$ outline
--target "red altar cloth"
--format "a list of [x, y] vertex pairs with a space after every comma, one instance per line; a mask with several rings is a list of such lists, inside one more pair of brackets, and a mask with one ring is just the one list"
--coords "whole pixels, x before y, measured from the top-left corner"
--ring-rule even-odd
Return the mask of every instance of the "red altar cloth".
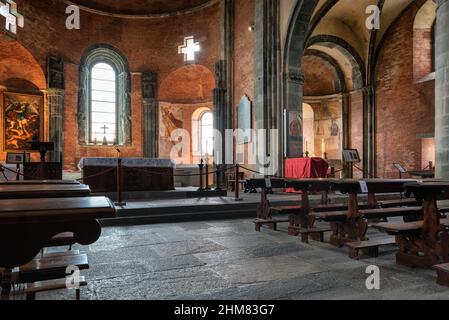
[[[285, 178], [297, 179], [306, 178], [326, 178], [329, 166], [329, 165], [324, 159], [320, 158], [299, 158], [297, 159], [287, 159], [285, 163]], [[291, 193], [296, 193], [296, 191], [290, 188], [285, 190], [286, 192]]]

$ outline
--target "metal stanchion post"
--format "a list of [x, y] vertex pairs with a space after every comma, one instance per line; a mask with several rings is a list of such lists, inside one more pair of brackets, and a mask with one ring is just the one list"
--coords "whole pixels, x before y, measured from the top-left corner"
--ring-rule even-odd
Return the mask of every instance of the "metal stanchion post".
[[126, 204], [127, 203], [123, 202], [122, 195], [122, 159], [120, 158], [118, 159], [117, 172], [117, 186], [118, 202], [115, 203], [116, 206], [126, 206]]
[[199, 172], [200, 176], [199, 174], [200, 182], [200, 189], [199, 187], [198, 191], [204, 191], [203, 184], [203, 175], [204, 161], [202, 158], [200, 164], [198, 164], [199, 168]]
[[216, 180], [216, 188], [213, 190], [217, 191], [221, 191], [221, 165], [217, 164], [215, 166], [216, 176], [215, 174]]
[[205, 182], [206, 180], [205, 189], [203, 190], [207, 191], [209, 191], [212, 189], [209, 186], [209, 165], [207, 161], [206, 160], [205, 169], [205, 176], [206, 174]]
[[234, 200], [237, 201], [241, 201], [244, 199], [240, 198], [239, 182], [239, 168], [240, 170], [239, 164], [236, 164], [235, 169], [235, 196]]

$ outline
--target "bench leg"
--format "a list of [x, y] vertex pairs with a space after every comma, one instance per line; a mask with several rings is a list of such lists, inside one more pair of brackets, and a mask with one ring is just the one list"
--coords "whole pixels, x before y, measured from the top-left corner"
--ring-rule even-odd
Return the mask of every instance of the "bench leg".
[[323, 232], [320, 232], [316, 233], [312, 233], [311, 236], [312, 240], [320, 242], [324, 242], [324, 234]]
[[349, 258], [358, 260], [359, 257], [358, 252], [360, 250], [353, 248], [349, 248], [349, 253], [348, 251]]
[[297, 236], [299, 235], [299, 231], [297, 227], [291, 226], [289, 226], [288, 231], [288, 235], [291, 236]]
[[76, 289], [76, 301], [80, 301], [80, 289]]
[[303, 243], [307, 243], [308, 245], [309, 241], [309, 237], [307, 233], [301, 233], [301, 240]]
[[277, 223], [272, 223], [273, 229], [275, 231], [277, 231]]
[[28, 293], [26, 296], [26, 300], [36, 300], [36, 294], [34, 293]]
[[256, 232], [260, 232], [261, 230], [261, 224], [259, 223], [255, 223], [255, 228]]
[[441, 285], [442, 286], [449, 286], [449, 274], [441, 270], [437, 270], [437, 284]]

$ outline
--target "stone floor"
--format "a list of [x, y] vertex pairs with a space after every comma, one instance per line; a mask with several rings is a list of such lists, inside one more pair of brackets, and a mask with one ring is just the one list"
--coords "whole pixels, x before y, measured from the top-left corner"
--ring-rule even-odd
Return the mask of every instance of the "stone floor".
[[[199, 222], [114, 228], [105, 228], [101, 238], [95, 245], [79, 248], [88, 253], [92, 269], [83, 273], [89, 280], [89, 287], [81, 292], [84, 299], [293, 299], [449, 299], [449, 289], [436, 285], [436, 274], [430, 270], [415, 270], [395, 265], [394, 248], [384, 248], [378, 259], [368, 258], [359, 261], [349, 260], [345, 249], [337, 249], [325, 243], [302, 244], [298, 238], [287, 236], [285, 228], [278, 232], [267, 230], [257, 234], [250, 219], [229, 221]], [[379, 266], [381, 271], [381, 291], [367, 291], [365, 284], [367, 278], [366, 269], [370, 265]], [[38, 296], [38, 299], [73, 299], [74, 293], [65, 290]], [[383, 236], [374, 232], [371, 237]]]

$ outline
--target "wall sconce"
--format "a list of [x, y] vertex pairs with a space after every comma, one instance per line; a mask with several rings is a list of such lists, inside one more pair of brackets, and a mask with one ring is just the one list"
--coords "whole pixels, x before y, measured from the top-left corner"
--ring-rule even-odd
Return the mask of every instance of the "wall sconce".
[[248, 28], [249, 31], [252, 32], [255, 30], [255, 23], [252, 23]]

